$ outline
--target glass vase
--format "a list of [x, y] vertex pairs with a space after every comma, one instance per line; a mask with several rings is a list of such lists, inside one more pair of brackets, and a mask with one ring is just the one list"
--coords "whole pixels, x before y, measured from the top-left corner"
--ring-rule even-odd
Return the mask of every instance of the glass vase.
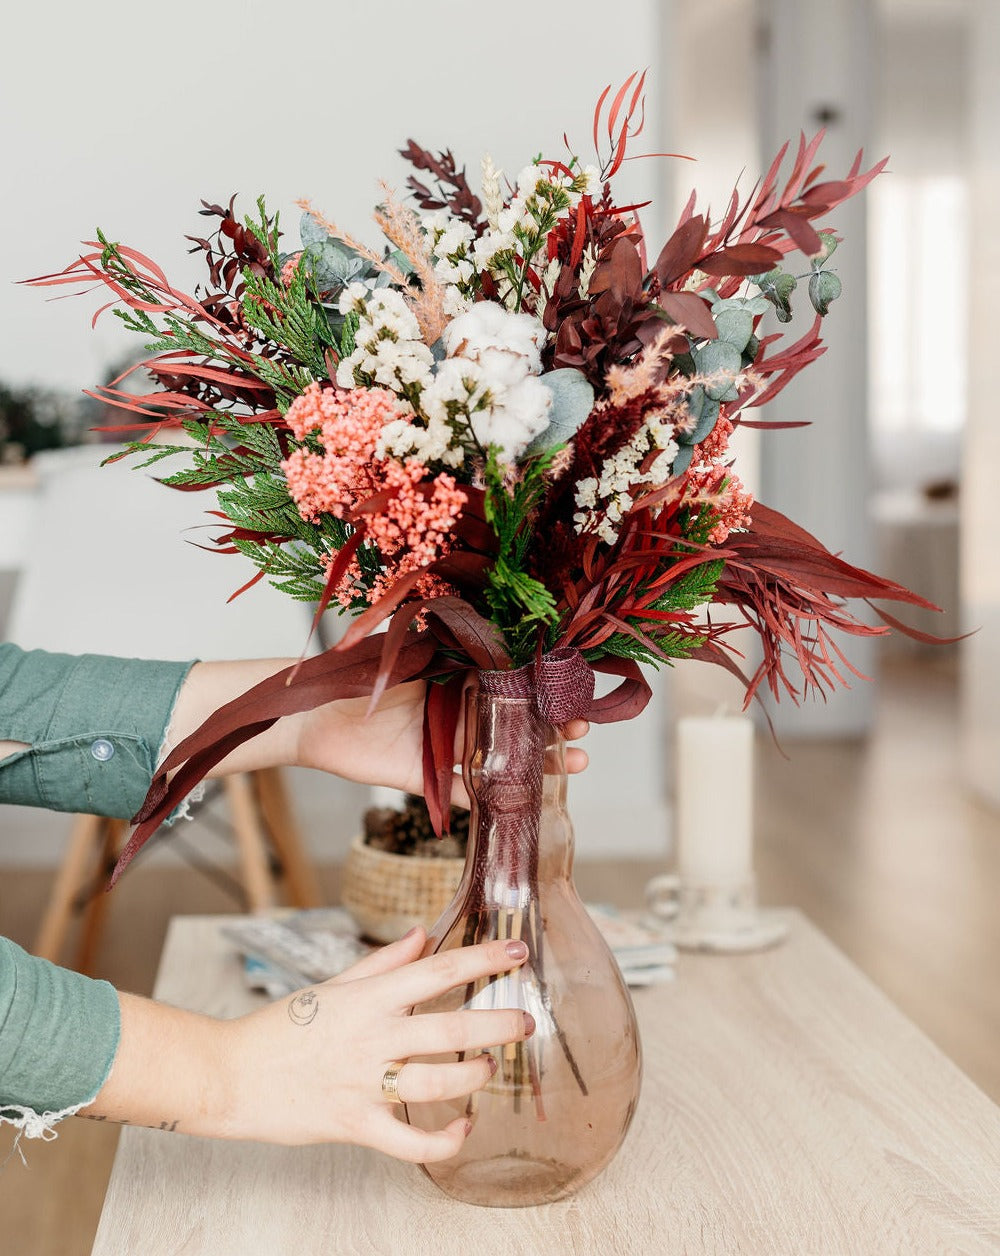
[[429, 949], [439, 951], [496, 939], [521, 938], [529, 947], [529, 958], [516, 972], [482, 980], [420, 1007], [417, 1012], [516, 1007], [531, 1012], [536, 1028], [530, 1039], [493, 1049], [498, 1068], [486, 1088], [462, 1099], [409, 1106], [406, 1115], [414, 1124], [436, 1129], [464, 1113], [474, 1125], [457, 1157], [423, 1167], [446, 1194], [472, 1204], [515, 1207], [547, 1203], [571, 1194], [591, 1180], [609, 1163], [625, 1137], [637, 1102], [641, 1076], [641, 1053], [633, 1006], [616, 961], [577, 894], [572, 881], [573, 833], [566, 807], [564, 740], [538, 713], [534, 697], [511, 697], [495, 690], [509, 673], [483, 672], [468, 698], [463, 772], [471, 800], [470, 832], [464, 875], [454, 900], [433, 929]]

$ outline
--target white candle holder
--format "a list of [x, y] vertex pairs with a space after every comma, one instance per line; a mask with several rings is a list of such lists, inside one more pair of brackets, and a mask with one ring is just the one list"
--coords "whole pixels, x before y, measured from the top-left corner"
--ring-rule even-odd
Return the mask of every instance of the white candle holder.
[[738, 879], [725, 882], [699, 883], [681, 880], [679, 876], [669, 874], [653, 878], [646, 887], [647, 909], [657, 922], [670, 921], [673, 943], [680, 949], [705, 952], [736, 953], [767, 949], [785, 939], [789, 927], [779, 912], [758, 909], [755, 876], [751, 873]]

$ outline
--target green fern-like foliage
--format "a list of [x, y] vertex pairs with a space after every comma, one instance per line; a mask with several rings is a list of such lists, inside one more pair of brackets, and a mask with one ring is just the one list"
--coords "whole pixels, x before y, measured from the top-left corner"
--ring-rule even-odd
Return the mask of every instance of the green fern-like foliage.
[[484, 595], [493, 620], [503, 633], [515, 665], [521, 665], [532, 656], [538, 634], [556, 623], [559, 617], [554, 597], [547, 587], [527, 572], [527, 553], [533, 539], [532, 520], [535, 509], [545, 490], [545, 476], [561, 445], [524, 464], [522, 478], [510, 488], [505, 484], [504, 470], [491, 446], [485, 466], [485, 515], [497, 538], [497, 556], [488, 573]]
[[[625, 658], [657, 668], [672, 660], [689, 658], [706, 643], [707, 637], [696, 632], [669, 627], [659, 628], [649, 620], [625, 614], [621, 617], [635, 632], [635, 636], [622, 632], [614, 633], [598, 648], [584, 652], [589, 661], [595, 661], [605, 654]], [[713, 560], [692, 568], [677, 578], [649, 607], [657, 611], [691, 611], [711, 601], [724, 568], [724, 561]]]

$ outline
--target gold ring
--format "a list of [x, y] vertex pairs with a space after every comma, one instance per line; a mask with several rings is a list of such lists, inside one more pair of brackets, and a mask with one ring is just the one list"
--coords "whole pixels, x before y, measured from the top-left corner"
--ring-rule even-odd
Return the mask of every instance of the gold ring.
[[388, 1102], [401, 1103], [403, 1102], [398, 1093], [398, 1078], [406, 1062], [397, 1062], [391, 1064], [384, 1072], [381, 1083], [381, 1088], [383, 1096]]

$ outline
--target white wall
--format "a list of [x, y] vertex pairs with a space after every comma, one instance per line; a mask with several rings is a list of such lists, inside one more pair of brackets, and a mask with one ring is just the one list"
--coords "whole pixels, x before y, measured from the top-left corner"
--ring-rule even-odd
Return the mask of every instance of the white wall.
[[[657, 0], [619, 0], [612, 15], [598, 0], [507, 0], [501, 8], [449, 0], [391, 0], [354, 4], [308, 0], [174, 0], [167, 6], [126, 0], [10, 5], [3, 22], [4, 64], [0, 80], [4, 193], [1, 209], [5, 247], [0, 258], [0, 379], [86, 387], [124, 347], [132, 347], [110, 316], [91, 334], [88, 318], [96, 303], [84, 298], [47, 303], [41, 291], [12, 287], [17, 280], [63, 267], [97, 226], [151, 255], [177, 280], [193, 284], [201, 274], [182, 237], [201, 231], [200, 198], [223, 202], [236, 190], [249, 211], [261, 191], [283, 213], [288, 234], [296, 236], [295, 198], [308, 196], [352, 233], [373, 239], [369, 218], [381, 177], [401, 188], [407, 167], [394, 153], [411, 136], [430, 149], [450, 147], [478, 185], [478, 165], [485, 150], [514, 175], [537, 151], [560, 155], [564, 130], [589, 159], [593, 105], [604, 86], [655, 60]], [[661, 163], [636, 162], [625, 167], [618, 191], [649, 200]], [[654, 72], [649, 91], [648, 146], [657, 148], [658, 86]]]
[[963, 764], [967, 783], [992, 806], [1000, 806], [1000, 568], [996, 540], [997, 475], [1000, 470], [1000, 427], [997, 422], [994, 376], [996, 357], [994, 337], [996, 294], [1000, 278], [1000, 236], [997, 207], [1000, 202], [1000, 136], [996, 127], [1000, 109], [1000, 80], [996, 69], [1000, 55], [1000, 7], [976, 6], [971, 26], [970, 59], [973, 266], [971, 272], [969, 359], [969, 412], [965, 437], [961, 511], [961, 579], [965, 628], [976, 632], [962, 647], [963, 696], [962, 723]]

